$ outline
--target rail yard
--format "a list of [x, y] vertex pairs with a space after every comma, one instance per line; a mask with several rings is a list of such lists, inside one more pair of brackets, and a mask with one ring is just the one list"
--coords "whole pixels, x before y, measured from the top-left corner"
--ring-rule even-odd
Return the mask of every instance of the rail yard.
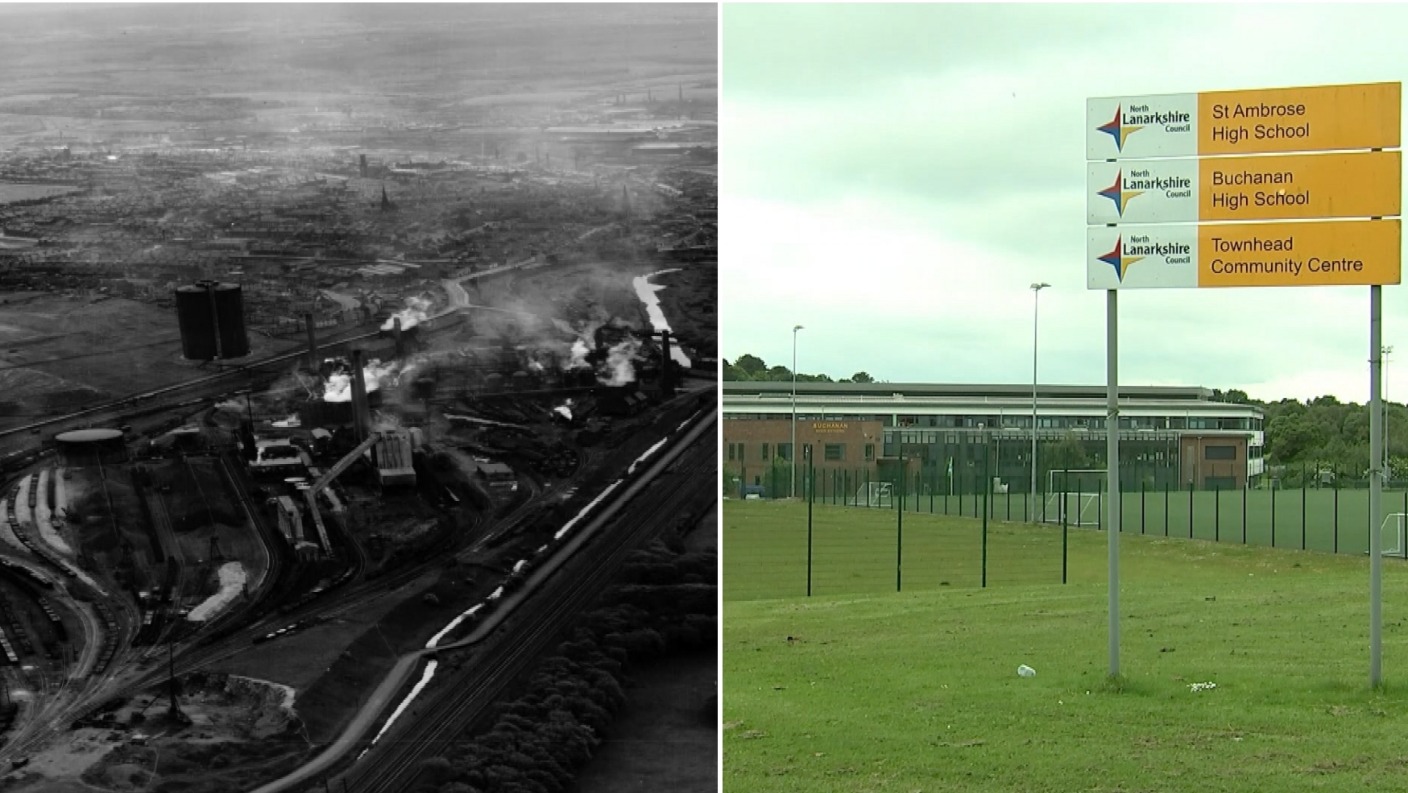
[[[85, 21], [12, 13], [4, 36], [72, 43], [97, 24], [117, 25], [132, 41], [85, 44], [79, 55], [0, 55], [14, 86], [0, 89], [0, 707], [0, 790], [140, 790], [169, 791], [486, 789], [513, 761], [461, 762], [462, 748], [488, 753], [538, 676], [589, 645], [607, 648], [612, 672], [676, 652], [715, 652], [714, 536], [717, 274], [714, 8], [688, 6], [563, 10], [538, 20], [495, 5], [414, 13], [306, 9], [295, 19], [252, 18], [233, 8], [202, 18], [110, 8]], [[588, 760], [619, 701], [574, 706], [567, 694], [540, 729], [579, 730], [586, 752], [551, 759], [567, 778]], [[113, 87], [98, 79], [137, 51], [152, 53], [140, 81]], [[637, 626], [588, 633], [628, 603]], [[300, 90], [275, 87], [279, 69], [298, 70]], [[528, 66], [544, 46], [556, 53], [547, 66]], [[688, 704], [714, 721], [714, 698]], [[532, 785], [554, 790], [539, 760]]]

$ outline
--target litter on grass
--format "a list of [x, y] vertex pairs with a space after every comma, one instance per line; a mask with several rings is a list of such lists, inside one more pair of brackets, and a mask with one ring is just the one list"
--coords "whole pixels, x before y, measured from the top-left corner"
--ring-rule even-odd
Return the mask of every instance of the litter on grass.
[[1217, 687], [1216, 683], [1208, 680], [1207, 682], [1193, 683], [1189, 685], [1190, 691], [1193, 693], [1197, 693], [1203, 691], [1216, 689]]

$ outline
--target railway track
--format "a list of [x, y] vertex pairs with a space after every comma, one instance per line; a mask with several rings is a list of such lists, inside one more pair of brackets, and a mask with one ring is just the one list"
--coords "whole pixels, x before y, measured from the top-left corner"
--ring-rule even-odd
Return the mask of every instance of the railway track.
[[[522, 603], [506, 621], [517, 629], [510, 635], [498, 635], [473, 648], [474, 662], [433, 684], [433, 695], [421, 697], [416, 712], [408, 712], [386, 737], [336, 780], [359, 792], [412, 790], [420, 761], [444, 752], [505, 690], [569, 630], [576, 616], [604, 593], [627, 555], [676, 519], [686, 504], [691, 508], [704, 505], [714, 497], [713, 474], [716, 463], [712, 435], [697, 437], [673, 464], [673, 471], [655, 478], [595, 535], [584, 548], [553, 573], [548, 583]], [[441, 657], [452, 651], [453, 644], [439, 651]]]

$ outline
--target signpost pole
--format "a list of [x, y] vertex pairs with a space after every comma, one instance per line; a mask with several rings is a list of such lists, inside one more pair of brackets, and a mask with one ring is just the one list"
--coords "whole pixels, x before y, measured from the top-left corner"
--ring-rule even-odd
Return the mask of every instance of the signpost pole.
[[1119, 461], [1118, 454], [1119, 432], [1118, 385], [1118, 290], [1110, 289], [1107, 293], [1107, 416], [1106, 422], [1107, 442], [1107, 506], [1109, 517], [1107, 523], [1108, 570], [1109, 644], [1109, 664], [1111, 678], [1119, 676], [1119, 544], [1120, 527], [1119, 494]]
[[1381, 400], [1382, 349], [1382, 286], [1373, 284], [1370, 288], [1370, 478], [1369, 490], [1370, 616], [1370, 687], [1378, 687], [1382, 684], [1381, 665], [1381, 621], [1382, 535], [1381, 503], [1382, 499], [1383, 431], [1383, 420]]

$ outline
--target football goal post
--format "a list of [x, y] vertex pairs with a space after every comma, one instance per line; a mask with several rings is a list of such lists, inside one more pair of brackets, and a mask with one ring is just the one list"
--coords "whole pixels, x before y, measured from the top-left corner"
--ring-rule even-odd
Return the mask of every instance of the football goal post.
[[1386, 516], [1381, 527], [1381, 555], [1386, 556], [1405, 556], [1405, 528], [1408, 524], [1408, 513], [1392, 513]]
[[892, 498], [892, 486], [890, 482], [868, 482], [858, 489], [855, 499], [854, 505], [877, 508], [892, 508], [894, 504]]
[[1048, 486], [1042, 518], [1047, 523], [1060, 524], [1064, 521], [1067, 525], [1086, 526], [1100, 525], [1099, 511], [1107, 479], [1105, 469], [1072, 469], [1068, 470], [1053, 470], [1048, 472]]

